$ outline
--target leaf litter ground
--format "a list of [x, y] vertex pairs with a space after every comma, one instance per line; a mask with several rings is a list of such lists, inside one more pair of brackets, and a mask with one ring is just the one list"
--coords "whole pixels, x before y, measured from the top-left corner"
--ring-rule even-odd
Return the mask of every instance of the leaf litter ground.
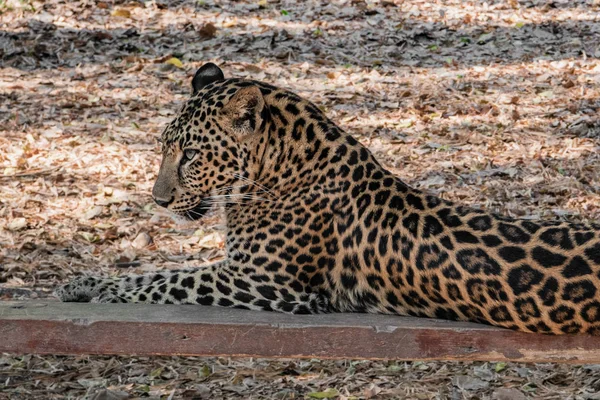
[[[202, 62], [215, 61], [231, 76], [259, 79], [291, 89], [316, 102], [336, 122], [370, 148], [383, 163], [409, 183], [455, 201], [519, 217], [584, 220], [599, 220], [600, 166], [598, 152], [600, 132], [600, 4], [597, 0], [505, 1], [187, 1], [9, 1], [0, 2], [0, 300], [47, 298], [53, 287], [81, 273], [110, 275], [195, 265], [223, 257], [223, 225], [218, 211], [198, 224], [179, 226], [153, 206], [149, 194], [159, 166], [157, 136], [189, 94], [189, 81]], [[0, 357], [0, 398], [20, 399], [75, 398], [230, 398], [523, 399], [600, 399], [600, 367], [510, 363], [402, 362], [186, 358], [7, 356]]]

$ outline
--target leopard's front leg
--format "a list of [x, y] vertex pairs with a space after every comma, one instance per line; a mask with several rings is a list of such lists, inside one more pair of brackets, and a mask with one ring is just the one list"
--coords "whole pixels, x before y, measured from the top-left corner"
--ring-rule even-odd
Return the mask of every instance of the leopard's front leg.
[[58, 288], [54, 292], [54, 296], [59, 298], [62, 302], [89, 302], [93, 299], [99, 296], [115, 292], [123, 283], [119, 279], [95, 277], [79, 277], [71, 282]]
[[[94, 287], [102, 286], [101, 290], [91, 290], [88, 278], [82, 278], [57, 290], [56, 294], [62, 301], [90, 301], [96, 303], [141, 303], [164, 304], [192, 304], [211, 305], [259, 310], [277, 311], [291, 313], [320, 313], [329, 311], [329, 301], [323, 296], [313, 293], [294, 293], [284, 288], [278, 288], [269, 283], [269, 278], [265, 274], [263, 279], [255, 280], [239, 272], [240, 268], [232, 267], [227, 260], [201, 268], [125, 277], [118, 279], [98, 279]], [[88, 290], [81, 290], [82, 286]]]
[[79, 277], [55, 290], [54, 295], [64, 302], [107, 302], [106, 299], [118, 293], [125, 293], [133, 291], [138, 287], [146, 286], [156, 281], [169, 279], [173, 273], [181, 272], [178, 270], [160, 272], [138, 275], [128, 275], [123, 277], [113, 278], [109, 278], [90, 276]]

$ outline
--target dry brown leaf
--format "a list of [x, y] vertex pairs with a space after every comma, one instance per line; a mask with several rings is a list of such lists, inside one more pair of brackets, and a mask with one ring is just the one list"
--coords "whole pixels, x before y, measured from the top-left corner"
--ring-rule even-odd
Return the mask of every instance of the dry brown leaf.
[[204, 24], [198, 31], [201, 36], [208, 39], [215, 37], [217, 32], [217, 29], [215, 25], [209, 22], [209, 23]]
[[119, 8], [114, 10], [111, 13], [112, 16], [117, 17], [127, 18], [131, 18], [131, 13], [130, 11], [126, 9]]

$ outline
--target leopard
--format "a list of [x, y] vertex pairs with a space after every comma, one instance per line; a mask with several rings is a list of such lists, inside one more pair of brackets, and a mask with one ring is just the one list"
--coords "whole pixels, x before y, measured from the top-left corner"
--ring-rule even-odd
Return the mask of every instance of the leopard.
[[336, 125], [318, 106], [288, 90], [250, 79], [227, 78], [215, 63], [206, 63], [198, 69], [192, 80], [192, 94], [160, 135], [162, 160], [151, 194], [157, 205], [186, 220], [197, 221], [216, 208], [222, 209], [227, 228], [225, 243], [226, 256], [222, 261], [193, 268], [111, 277], [81, 276], [55, 290], [56, 297], [65, 302], [188, 304], [301, 314], [338, 313], [343, 312], [389, 314], [481, 323], [527, 333], [600, 335], [600, 224], [550, 220], [518, 219], [455, 203], [410, 186], [382, 166], [362, 143]]

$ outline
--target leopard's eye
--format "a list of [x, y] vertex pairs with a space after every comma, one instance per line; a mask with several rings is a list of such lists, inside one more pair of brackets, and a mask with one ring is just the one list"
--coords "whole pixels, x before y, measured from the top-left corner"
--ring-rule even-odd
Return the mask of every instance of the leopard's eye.
[[184, 161], [189, 161], [193, 159], [199, 151], [192, 149], [188, 149], [184, 151]]

